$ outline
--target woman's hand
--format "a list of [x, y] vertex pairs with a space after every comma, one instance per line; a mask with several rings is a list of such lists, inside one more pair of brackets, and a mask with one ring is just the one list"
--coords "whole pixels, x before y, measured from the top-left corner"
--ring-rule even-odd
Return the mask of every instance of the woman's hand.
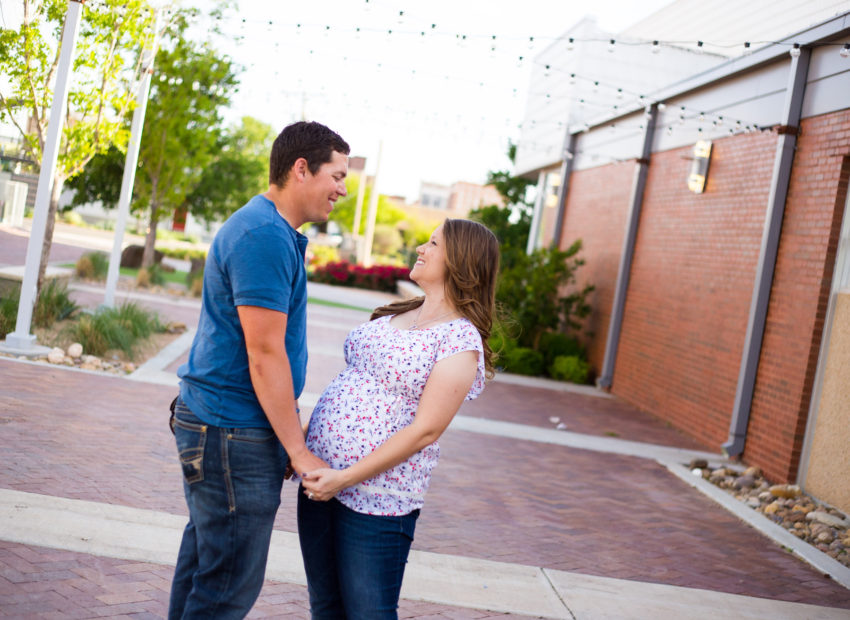
[[346, 479], [345, 471], [340, 471], [328, 468], [322, 468], [303, 474], [301, 477], [302, 485], [306, 496], [310, 499], [316, 501], [327, 501], [334, 497], [341, 490], [349, 485]]

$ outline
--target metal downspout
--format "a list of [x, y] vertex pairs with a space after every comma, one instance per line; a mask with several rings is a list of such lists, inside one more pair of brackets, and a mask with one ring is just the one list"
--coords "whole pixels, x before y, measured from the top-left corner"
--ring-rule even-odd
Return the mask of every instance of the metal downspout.
[[731, 457], [743, 454], [762, 343], [787, 194], [795, 151], [810, 58], [810, 48], [800, 48], [800, 55], [792, 58], [782, 120], [776, 150], [774, 166], [757, 269], [747, 327], [728, 439], [722, 446], [724, 453]]
[[618, 348], [627, 291], [628, 287], [643, 199], [653, 142], [657, 115], [657, 105], [653, 104], [648, 109], [641, 156], [637, 161], [630, 202], [626, 233], [618, 271], [617, 282], [608, 331], [603, 366], [596, 386], [607, 389], [612, 385], [614, 367]]
[[557, 214], [551, 247], [557, 249], [560, 247], [563, 231], [565, 216], [566, 202], [573, 166], [576, 145], [577, 143], [577, 134], [567, 132], [564, 143], [563, 160], [560, 173], [561, 181], [558, 197]]

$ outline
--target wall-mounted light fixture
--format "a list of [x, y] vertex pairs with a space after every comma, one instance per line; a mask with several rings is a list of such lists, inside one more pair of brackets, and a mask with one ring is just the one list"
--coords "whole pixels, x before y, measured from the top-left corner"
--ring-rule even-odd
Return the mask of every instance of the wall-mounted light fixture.
[[690, 171], [687, 180], [689, 190], [698, 194], [704, 191], [708, 173], [712, 149], [712, 143], [709, 141], [697, 141], [693, 149], [693, 156]]

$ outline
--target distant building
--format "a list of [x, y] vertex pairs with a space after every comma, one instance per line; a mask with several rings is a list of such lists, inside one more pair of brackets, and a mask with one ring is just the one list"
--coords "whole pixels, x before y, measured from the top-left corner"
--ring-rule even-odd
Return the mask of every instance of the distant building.
[[420, 196], [418, 202], [413, 206], [435, 212], [432, 214], [443, 219], [449, 217], [464, 218], [473, 210], [484, 206], [495, 205], [502, 207], [504, 203], [502, 197], [493, 185], [484, 186], [470, 182], [458, 181], [449, 186], [423, 182], [420, 188]]

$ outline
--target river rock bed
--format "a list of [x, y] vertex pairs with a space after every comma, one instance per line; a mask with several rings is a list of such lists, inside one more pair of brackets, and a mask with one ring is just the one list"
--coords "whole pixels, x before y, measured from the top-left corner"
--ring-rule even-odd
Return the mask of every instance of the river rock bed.
[[759, 468], [736, 469], [730, 466], [710, 468], [706, 461], [697, 459], [688, 464], [692, 472], [727, 492], [787, 530], [792, 534], [850, 568], [850, 519], [846, 514], [807, 495], [797, 485], [781, 484], [772, 484], [764, 478]]

